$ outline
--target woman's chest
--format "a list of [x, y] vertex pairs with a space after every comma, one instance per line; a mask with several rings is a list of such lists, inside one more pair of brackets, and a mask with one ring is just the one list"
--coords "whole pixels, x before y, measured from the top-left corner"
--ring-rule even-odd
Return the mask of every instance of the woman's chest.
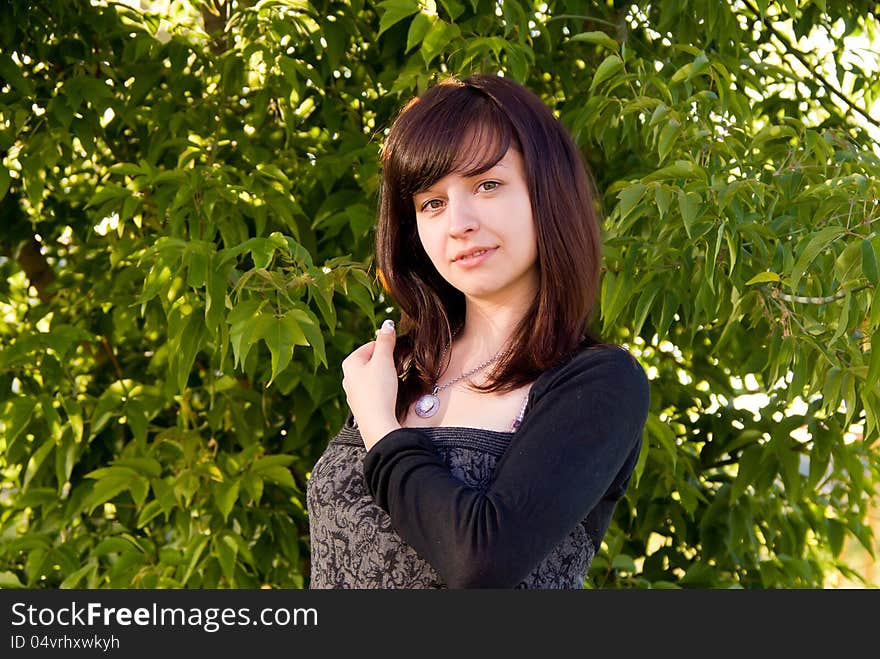
[[501, 393], [482, 393], [473, 391], [464, 386], [454, 386], [438, 393], [440, 402], [436, 412], [432, 416], [424, 418], [417, 415], [415, 411], [415, 404], [410, 405], [406, 417], [402, 423], [403, 427], [427, 427], [442, 426], [471, 427], [506, 432], [514, 430], [514, 422], [520, 415], [523, 410], [531, 385], [527, 384], [512, 391]]

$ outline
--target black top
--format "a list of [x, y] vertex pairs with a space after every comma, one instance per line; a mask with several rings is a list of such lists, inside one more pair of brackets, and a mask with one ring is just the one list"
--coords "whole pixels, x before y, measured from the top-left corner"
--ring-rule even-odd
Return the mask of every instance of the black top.
[[[383, 437], [368, 453], [353, 454], [352, 435], [360, 435], [348, 423], [313, 470], [308, 495], [312, 539], [312, 587], [580, 587], [593, 556], [604, 535], [617, 501], [623, 496], [639, 454], [649, 400], [649, 385], [643, 370], [624, 349], [604, 346], [584, 350], [567, 362], [544, 373], [532, 384], [523, 424], [513, 433], [466, 428], [400, 428]], [[464, 442], [457, 457], [443, 445], [443, 439]], [[353, 461], [363, 458], [363, 474], [352, 474]]]

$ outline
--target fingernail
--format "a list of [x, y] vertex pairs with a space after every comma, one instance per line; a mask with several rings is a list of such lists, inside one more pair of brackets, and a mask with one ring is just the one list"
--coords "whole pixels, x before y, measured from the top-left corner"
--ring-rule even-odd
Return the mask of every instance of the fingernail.
[[381, 332], [389, 334], [394, 332], [395, 326], [393, 319], [386, 319], [382, 324], [381, 328]]

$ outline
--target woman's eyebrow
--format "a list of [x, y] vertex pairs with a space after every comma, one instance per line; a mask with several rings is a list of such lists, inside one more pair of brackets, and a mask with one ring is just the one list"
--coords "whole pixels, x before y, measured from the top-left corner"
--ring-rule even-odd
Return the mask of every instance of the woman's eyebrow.
[[468, 174], [462, 174], [463, 178], [472, 179], [480, 177], [485, 175], [499, 168], [507, 170], [511, 168], [501, 161], [499, 161], [487, 168], [480, 168], [480, 171], [474, 173]]
[[510, 169], [510, 165], [506, 163], [502, 160], [499, 160], [490, 167], [485, 170], [479, 174], [475, 174], [474, 176], [479, 176], [483, 174], [487, 173], [498, 168], [505, 169]]
[[435, 192], [433, 184], [431, 186], [417, 190], [412, 194], [413, 198], [419, 195], [429, 194], [433, 194]]

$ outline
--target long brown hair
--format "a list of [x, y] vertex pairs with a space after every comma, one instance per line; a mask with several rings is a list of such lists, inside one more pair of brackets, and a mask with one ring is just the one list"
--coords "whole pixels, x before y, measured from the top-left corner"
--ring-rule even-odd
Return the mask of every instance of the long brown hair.
[[[496, 363], [483, 386], [471, 385], [474, 390], [507, 392], [532, 381], [544, 371], [565, 361], [579, 348], [601, 343], [590, 327], [600, 279], [601, 242], [591, 178], [579, 152], [567, 131], [535, 94], [513, 81], [493, 75], [474, 75], [464, 79], [440, 82], [406, 105], [394, 121], [382, 151], [382, 178], [380, 208], [375, 241], [376, 265], [388, 293], [401, 311], [394, 359], [401, 379], [395, 411], [400, 421], [416, 398], [434, 385], [446, 347], [465, 323], [465, 296], [439, 275], [421, 244], [417, 230], [413, 196], [453, 171], [470, 177], [488, 170], [512, 147], [519, 151], [523, 160], [537, 239], [539, 291], [513, 333], [510, 350]], [[483, 153], [471, 153], [474, 144], [491, 145]]]

